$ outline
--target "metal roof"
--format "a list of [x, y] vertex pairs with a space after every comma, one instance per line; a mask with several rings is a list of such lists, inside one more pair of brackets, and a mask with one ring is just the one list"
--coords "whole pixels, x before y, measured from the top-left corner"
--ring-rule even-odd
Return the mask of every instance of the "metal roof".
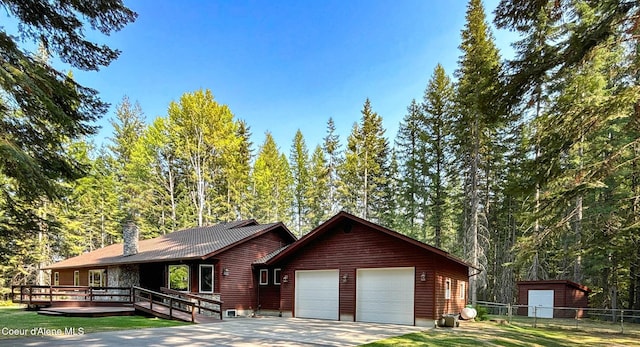
[[127, 264], [206, 258], [229, 247], [247, 240], [259, 234], [280, 226], [289, 232], [282, 223], [275, 223], [258, 225], [254, 220], [216, 224], [212, 226], [192, 228], [174, 232], [152, 239], [140, 240], [138, 244], [138, 254], [123, 256], [123, 243], [110, 245], [84, 254], [55, 263], [46, 268], [50, 269], [75, 268], [82, 267]]

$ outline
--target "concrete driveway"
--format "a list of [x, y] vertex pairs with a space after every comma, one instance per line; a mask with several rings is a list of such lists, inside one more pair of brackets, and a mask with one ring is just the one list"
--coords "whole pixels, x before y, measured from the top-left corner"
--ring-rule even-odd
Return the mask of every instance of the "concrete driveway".
[[370, 323], [348, 322], [293, 318], [262, 317], [260, 318], [236, 318], [217, 323], [193, 325], [174, 327], [95, 333], [71, 336], [56, 336], [35, 338], [0, 340], [0, 345], [19, 346], [123, 346], [127, 347], [140, 346], [354, 346], [404, 334], [426, 330], [420, 327]]

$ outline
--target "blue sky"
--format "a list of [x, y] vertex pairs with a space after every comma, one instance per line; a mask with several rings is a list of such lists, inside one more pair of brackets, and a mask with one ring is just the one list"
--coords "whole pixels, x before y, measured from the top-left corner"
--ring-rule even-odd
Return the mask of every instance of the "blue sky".
[[[452, 76], [459, 56], [460, 32], [464, 25], [466, 1], [430, 0], [409, 1], [343, 0], [278, 1], [274, 0], [242, 1], [124, 1], [139, 14], [139, 20], [106, 38], [91, 32], [90, 37], [122, 51], [120, 58], [98, 72], [73, 71], [76, 78], [83, 85], [97, 89], [104, 101], [111, 103], [111, 109], [100, 122], [102, 129], [96, 141], [112, 135], [108, 120], [114, 117], [115, 107], [125, 95], [140, 103], [148, 122], [156, 117], [165, 115], [169, 102], [178, 100], [182, 94], [203, 88], [211, 90], [218, 102], [229, 105], [236, 117], [250, 124], [255, 149], [263, 142], [266, 130], [273, 134], [281, 150], [288, 154], [296, 129], [301, 128], [310, 151], [325, 137], [327, 120], [333, 116], [343, 146], [354, 122], [359, 121], [362, 104], [368, 96], [374, 109], [383, 119], [387, 137], [392, 140], [412, 98], [421, 99], [428, 80], [439, 61]], [[502, 51], [507, 50], [513, 34], [493, 32]], [[498, 0], [484, 2], [489, 17]]]

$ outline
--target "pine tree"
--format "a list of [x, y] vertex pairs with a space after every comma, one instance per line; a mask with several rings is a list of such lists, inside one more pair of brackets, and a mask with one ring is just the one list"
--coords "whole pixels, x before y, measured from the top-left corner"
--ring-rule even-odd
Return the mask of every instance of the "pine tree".
[[498, 93], [500, 64], [497, 50], [487, 23], [481, 0], [470, 0], [467, 8], [465, 28], [462, 32], [461, 56], [456, 74], [458, 78], [457, 93], [457, 106], [460, 114], [455, 132], [462, 172], [464, 173], [465, 211], [465, 241], [467, 258], [473, 266], [482, 270], [481, 274], [470, 278], [471, 303], [476, 303], [478, 290], [486, 286], [486, 271], [487, 261], [485, 251], [487, 247], [488, 221], [487, 207], [482, 200], [489, 197], [481, 195], [486, 192], [489, 169], [486, 155], [492, 152], [492, 136], [502, 120], [499, 111], [499, 106], [496, 102]]
[[447, 178], [452, 172], [450, 160], [453, 154], [450, 149], [452, 144], [451, 133], [453, 126], [452, 122], [454, 114], [453, 110], [454, 94], [453, 86], [443, 67], [439, 63], [435, 69], [426, 89], [422, 106], [424, 111], [424, 129], [421, 140], [426, 148], [424, 156], [425, 160], [423, 172], [429, 178], [425, 191], [430, 192], [425, 213], [430, 228], [434, 234], [434, 246], [441, 247], [454, 231], [447, 227], [448, 223], [448, 217], [451, 207], [447, 205], [449, 185]]
[[254, 187], [254, 198], [255, 202], [254, 217], [261, 222], [265, 223], [277, 221], [288, 222], [291, 215], [292, 197], [292, 193], [291, 189], [293, 182], [291, 171], [286, 156], [278, 150], [277, 146], [271, 134], [267, 132], [265, 141], [259, 150], [254, 166], [252, 176], [252, 180]]
[[327, 125], [327, 134], [323, 140], [323, 148], [327, 161], [328, 194], [330, 205], [330, 214], [334, 214], [338, 212], [339, 208], [338, 194], [337, 192], [340, 185], [339, 180], [338, 169], [342, 162], [339, 137], [335, 132], [335, 125], [333, 119], [329, 118]]
[[341, 189], [339, 193], [344, 207], [349, 208], [358, 215], [366, 219], [379, 220], [382, 215], [384, 203], [384, 189], [388, 179], [386, 175], [389, 163], [389, 149], [388, 142], [384, 135], [384, 129], [382, 125], [382, 118], [372, 110], [369, 98], [363, 104], [361, 125], [355, 124], [351, 134], [348, 139], [348, 145], [345, 157], [345, 161], [341, 166]]
[[139, 218], [139, 209], [142, 194], [140, 182], [137, 178], [138, 171], [146, 168], [137, 166], [132, 159], [135, 147], [139, 140], [145, 127], [143, 113], [139, 104], [132, 105], [126, 95], [116, 109], [116, 119], [110, 121], [114, 131], [113, 139], [111, 138], [112, 145], [108, 146], [112, 153], [114, 160], [115, 167], [114, 168], [118, 181], [117, 193], [121, 200], [121, 210], [125, 211], [126, 218], [130, 218], [135, 219]]
[[424, 120], [425, 120], [421, 107], [414, 98], [407, 109], [407, 113], [400, 124], [396, 140], [397, 155], [400, 163], [400, 169], [401, 175], [398, 189], [400, 198], [399, 208], [403, 221], [400, 230], [417, 239], [424, 241], [428, 240], [426, 225], [424, 221], [427, 215], [426, 206], [428, 202], [427, 181], [428, 176], [426, 174], [428, 170], [425, 160], [426, 154], [426, 137]]
[[298, 129], [294, 138], [289, 158], [291, 164], [291, 168], [293, 180], [293, 213], [295, 224], [295, 231], [301, 237], [303, 228], [307, 227], [308, 221], [309, 207], [306, 199], [307, 193], [310, 188], [309, 183], [309, 163], [308, 152], [302, 132]]
[[309, 208], [309, 227], [312, 229], [319, 225], [330, 217], [332, 201], [327, 193], [329, 190], [329, 166], [322, 147], [318, 145], [313, 152], [310, 163], [309, 174], [309, 186], [305, 199], [307, 199]]
[[[2, 53], [3, 75], [0, 79], [0, 89], [3, 95], [0, 104], [0, 181], [7, 184], [0, 185], [0, 208], [7, 217], [0, 220], [0, 235], [20, 234], [38, 223], [38, 217], [23, 203], [37, 200], [41, 197], [55, 199], [65, 195], [64, 183], [81, 177], [87, 168], [75, 161], [65, 148], [65, 144], [95, 133], [97, 129], [91, 124], [107, 111], [107, 105], [98, 98], [97, 91], [79, 85], [70, 75], [55, 69], [47, 63], [47, 59], [30, 50], [37, 47], [48, 56], [53, 54], [76, 69], [97, 70], [117, 58], [119, 51], [87, 40], [88, 29], [95, 28], [106, 34], [118, 31], [137, 17], [136, 13], [127, 8], [119, 0], [107, 3], [45, 2], [36, 5], [24, 1], [2, 0], [2, 6], [10, 20], [0, 28], [0, 49]], [[14, 28], [18, 32], [13, 35], [9, 34]]]

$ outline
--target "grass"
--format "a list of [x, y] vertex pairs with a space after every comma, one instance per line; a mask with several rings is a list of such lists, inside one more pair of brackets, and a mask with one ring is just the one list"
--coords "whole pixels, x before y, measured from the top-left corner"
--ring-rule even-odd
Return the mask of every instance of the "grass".
[[387, 339], [364, 345], [368, 347], [405, 346], [505, 346], [513, 347], [542, 346], [558, 347], [565, 346], [637, 346], [640, 339], [640, 335], [581, 331], [562, 329], [544, 329], [521, 325], [501, 325], [491, 322], [463, 322], [459, 328], [437, 328]]
[[[63, 333], [66, 329], [75, 328], [75, 332], [79, 333], [81, 327], [84, 334], [96, 332], [151, 328], [166, 327], [184, 325], [190, 323], [138, 316], [120, 316], [88, 318], [82, 317], [62, 317], [38, 315], [35, 311], [27, 311], [19, 306], [16, 305], [0, 307], [0, 336], [0, 340], [5, 339], [21, 337], [28, 337], [33, 336], [30, 329], [49, 329], [53, 331], [60, 329]], [[7, 329], [18, 330], [25, 334], [16, 333], [9, 335]], [[42, 335], [43, 330], [40, 330], [40, 335]]]

